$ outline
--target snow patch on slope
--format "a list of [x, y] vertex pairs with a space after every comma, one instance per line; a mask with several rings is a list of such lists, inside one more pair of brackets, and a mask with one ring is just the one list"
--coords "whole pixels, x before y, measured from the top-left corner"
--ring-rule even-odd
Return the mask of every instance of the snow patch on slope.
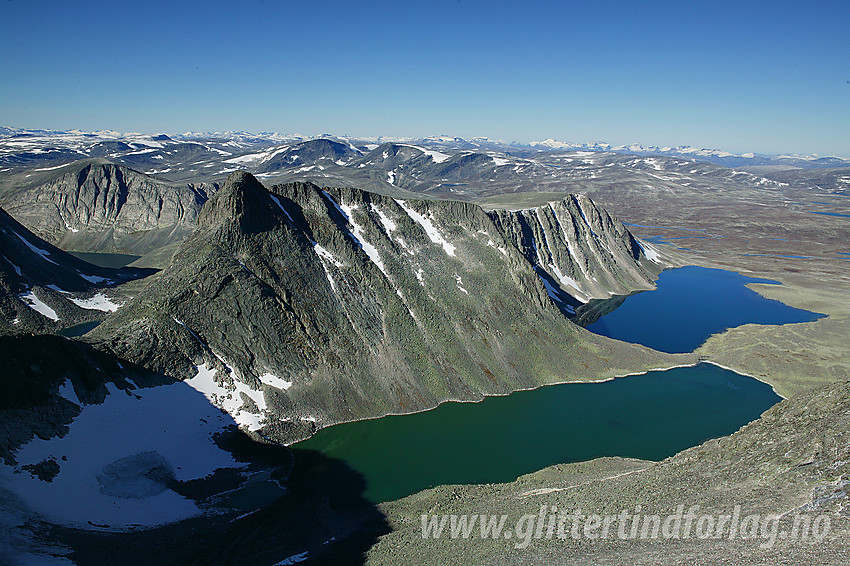
[[263, 373], [259, 378], [262, 383], [266, 385], [270, 386], [274, 388], [285, 390], [292, 386], [292, 382], [285, 380], [274, 375], [270, 373]]
[[50, 307], [38, 298], [32, 290], [17, 296], [29, 307], [37, 312], [50, 319], [56, 321], [60, 320], [57, 313]]
[[20, 267], [15, 264], [4, 255], [3, 254], [3, 258], [11, 265], [18, 276], [22, 276], [22, 271]]
[[450, 155], [433, 150], [426, 149], [422, 147], [409, 144], [398, 144], [400, 145], [413, 148], [418, 150], [422, 152], [427, 156], [431, 158], [434, 162], [438, 164], [443, 162], [451, 158]]
[[391, 219], [380, 209], [373, 203], [371, 206], [373, 211], [377, 213], [382, 224], [386, 232], [389, 234], [396, 230], [397, 226], [395, 222]]
[[96, 293], [93, 297], [85, 299], [69, 298], [70, 301], [82, 308], [92, 310], [99, 310], [105, 312], [116, 312], [122, 305], [115, 303], [102, 293]]
[[339, 204], [338, 207], [342, 209], [348, 221], [352, 228], [351, 236], [360, 246], [370, 259], [387, 276], [387, 272], [376, 247], [366, 240], [362, 227], [353, 220], [353, 210], [357, 209], [358, 205], [351, 205]]
[[32, 244], [22, 236], [16, 232], [12, 231], [31, 251], [35, 253], [41, 257], [45, 260], [55, 265], [59, 265], [54, 261], [49, 258], [50, 252], [40, 248]]
[[[255, 431], [261, 429], [265, 418], [262, 414], [266, 407], [263, 393], [252, 389], [238, 379], [234, 369], [230, 366], [219, 355], [215, 356], [225, 365], [231, 374], [233, 383], [231, 387], [214, 380], [218, 371], [214, 368], [208, 368], [206, 364], [197, 367], [198, 373], [194, 377], [183, 382], [202, 394], [212, 403], [227, 412], [240, 426], [244, 426], [250, 431]], [[241, 395], [244, 395], [253, 401], [261, 413], [254, 413], [244, 408], [244, 401]]]
[[431, 241], [442, 246], [447, 255], [454, 257], [456, 247], [448, 242], [438, 231], [431, 220], [408, 206], [405, 201], [395, 199], [396, 201], [409, 216], [423, 228]]
[[387, 275], [385, 267], [376, 248], [366, 240], [362, 227], [357, 224], [353, 219], [353, 211], [359, 207], [356, 205], [347, 205], [339, 203], [326, 191], [322, 191], [325, 196], [345, 219], [352, 229], [349, 235], [361, 248], [385, 275]]
[[320, 259], [329, 261], [338, 267], [343, 267], [344, 264], [337, 259], [333, 254], [323, 247], [317, 243], [313, 241], [313, 247], [314, 251]]
[[271, 198], [276, 204], [284, 213], [292, 224], [296, 224], [290, 215], [286, 210], [280, 201], [275, 195], [270, 193]]
[[[18, 467], [0, 466], [0, 486], [13, 492], [27, 505], [50, 520], [89, 529], [107, 525], [111, 529], [154, 526], [199, 515], [201, 511], [193, 502], [168, 489], [163, 482], [150, 478], [151, 471], [183, 481], [206, 477], [219, 468], [243, 468], [230, 454], [216, 447], [211, 435], [234, 423], [195, 391], [181, 383], [124, 392], [109, 382], [106, 386], [109, 393], [103, 403], [82, 406], [82, 411], [69, 426], [69, 432], [61, 438], [35, 439], [17, 452]], [[51, 482], [42, 481], [21, 469], [20, 465], [33, 464], [53, 459], [61, 469]], [[81, 405], [67, 381], [59, 391], [66, 399]]]
[[643, 251], [645, 256], [651, 261], [657, 264], [662, 264], [660, 256], [656, 249], [648, 243], [642, 242], [638, 240], [639, 245]]

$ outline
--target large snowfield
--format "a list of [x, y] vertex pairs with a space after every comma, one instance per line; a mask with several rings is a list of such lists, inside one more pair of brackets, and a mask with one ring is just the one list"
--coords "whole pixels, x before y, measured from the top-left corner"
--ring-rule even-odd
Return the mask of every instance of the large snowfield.
[[[122, 529], [168, 523], [198, 515], [201, 511], [194, 502], [169, 489], [158, 478], [167, 477], [182, 481], [206, 477], [217, 469], [242, 467], [229, 453], [217, 447], [212, 436], [228, 425], [236, 424], [231, 417], [213, 405], [200, 393], [185, 383], [123, 391], [107, 383], [109, 394], [102, 404], [81, 405], [69, 381], [61, 389], [62, 396], [84, 408], [71, 424], [66, 435], [45, 440], [36, 438], [17, 452], [18, 466], [0, 465], [0, 487], [16, 495], [20, 503], [52, 522], [90, 528]], [[50, 481], [43, 481], [20, 467], [45, 461], [54, 459], [61, 471]]]

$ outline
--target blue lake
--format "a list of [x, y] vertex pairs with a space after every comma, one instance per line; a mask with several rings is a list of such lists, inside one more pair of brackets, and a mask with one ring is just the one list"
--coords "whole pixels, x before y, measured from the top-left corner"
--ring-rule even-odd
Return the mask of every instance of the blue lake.
[[[307, 468], [311, 467], [310, 450], [344, 462], [365, 479], [365, 498], [374, 502], [394, 500], [435, 485], [506, 482], [553, 464], [588, 460], [603, 456], [619, 456], [659, 460], [714, 437], [728, 435], [755, 418], [780, 400], [771, 387], [759, 381], [710, 364], [660, 371], [598, 383], [572, 383], [538, 388], [501, 397], [489, 397], [478, 403], [445, 403], [432, 410], [421, 413], [348, 423], [325, 428], [309, 439], [293, 445], [296, 461]], [[300, 472], [312, 476], [328, 473], [324, 463]]]
[[748, 283], [779, 284], [775, 281], [748, 277], [729, 271], [691, 266], [662, 271], [657, 282], [657, 289], [638, 293], [626, 298], [618, 308], [589, 325], [587, 329], [599, 334], [625, 341], [642, 344], [657, 350], [672, 353], [691, 352], [713, 334], [748, 323], [771, 325], [813, 321], [825, 315], [792, 307], [764, 297], [746, 287]]
[[810, 211], [811, 213], [815, 214], [831, 216], [838, 217], [845, 217], [850, 218], [850, 214], [837, 213], [833, 212], [826, 212]]

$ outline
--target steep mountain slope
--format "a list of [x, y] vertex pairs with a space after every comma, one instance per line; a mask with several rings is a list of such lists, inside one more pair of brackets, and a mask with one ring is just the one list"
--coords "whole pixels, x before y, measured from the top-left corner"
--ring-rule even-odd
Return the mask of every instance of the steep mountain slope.
[[[248, 427], [285, 440], [305, 435], [312, 426], [389, 413], [424, 409], [447, 399], [477, 399], [484, 393], [503, 392], [571, 378], [579, 364], [605, 375], [617, 370], [600, 363], [595, 337], [571, 324], [558, 310], [538, 272], [507, 235], [522, 232], [512, 216], [496, 222], [476, 205], [445, 201], [401, 201], [353, 189], [324, 189], [301, 183], [273, 187], [271, 193], [247, 173], [234, 173], [202, 210], [197, 231], [188, 238], [170, 266], [137, 298], [89, 335], [100, 347], [145, 367], [186, 379], [214, 369], [217, 401]], [[596, 229], [583, 228], [579, 263], [596, 257], [617, 238], [632, 243], [627, 269], [614, 268], [612, 255], [609, 267], [640, 289], [648, 284], [654, 266], [622, 228], [587, 247], [611, 227], [601, 223], [602, 215], [587, 201], [585, 211], [594, 213]], [[551, 251], [568, 274], [583, 269], [571, 264], [561, 242], [550, 237]], [[581, 290], [583, 298], [611, 292], [602, 282]], [[564, 301], [571, 289], [554, 287], [557, 300]], [[641, 358], [645, 353], [637, 347], [625, 355]], [[569, 205], [555, 205], [564, 219]]]
[[[657, 251], [649, 244], [641, 244], [618, 222], [585, 195], [571, 195], [560, 201], [529, 210], [513, 211], [500, 210], [489, 213], [495, 222], [549, 284], [555, 282], [564, 291], [580, 302], [628, 294], [637, 290], [654, 288], [653, 280], [660, 270], [660, 261]], [[656, 263], [656, 267], [638, 262], [643, 256]]]
[[41, 174], [32, 181], [28, 176], [5, 183], [0, 201], [9, 213], [41, 237], [62, 248], [80, 251], [122, 251], [141, 254], [182, 239], [193, 229], [199, 210], [215, 187], [211, 185], [173, 185], [147, 176], [131, 169], [99, 159], [76, 162]]
[[68, 254], [35, 236], [0, 208], [0, 314], [0, 334], [32, 332], [52, 332], [88, 321], [100, 320], [119, 306], [108, 297], [115, 297], [115, 291], [105, 288], [148, 275], [153, 271], [127, 268], [119, 270], [97, 267]]

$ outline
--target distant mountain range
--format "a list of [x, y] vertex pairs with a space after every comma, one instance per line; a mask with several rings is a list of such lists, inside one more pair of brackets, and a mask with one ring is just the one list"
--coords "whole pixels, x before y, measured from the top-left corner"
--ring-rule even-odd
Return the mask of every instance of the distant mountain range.
[[[438, 199], [471, 202], [488, 209], [534, 208], [573, 194], [586, 194], [623, 220], [643, 225], [657, 208], [654, 203], [673, 199], [711, 201], [720, 189], [727, 197], [760, 202], [777, 196], [779, 190], [799, 191], [800, 198], [808, 201], [811, 194], [847, 194], [850, 189], [850, 164], [832, 158], [762, 157], [687, 148], [612, 147], [606, 144], [577, 145], [548, 140], [532, 147], [481, 138], [467, 140], [451, 136], [411, 139], [282, 136], [274, 133], [189, 133], [173, 135], [32, 131], [5, 129], [0, 141], [0, 206], [39, 237], [66, 250], [144, 255], [157, 251], [160, 259], [149, 259], [145, 266], [163, 267], [181, 242], [195, 227], [200, 209], [232, 172], [243, 170], [254, 175], [268, 186], [307, 181], [323, 187], [351, 187], [399, 199]], [[713, 162], [745, 161], [747, 166], [731, 167]]]
[[531, 147], [550, 150], [589, 151], [624, 153], [638, 155], [657, 155], [679, 157], [708, 162], [731, 167], [775, 166], [791, 168], [825, 168], [846, 167], [850, 164], [850, 160], [835, 156], [801, 155], [778, 155], [747, 152], [738, 154], [718, 149], [695, 148], [690, 146], [663, 147], [655, 146], [645, 146], [637, 143], [615, 146], [604, 142], [584, 143], [563, 142], [551, 139], [529, 143]]
[[[176, 134], [158, 134], [122, 133], [109, 130], [98, 131], [23, 129], [2, 126], [0, 130], [0, 158], [15, 153], [26, 153], [28, 148], [35, 153], [30, 158], [52, 152], [55, 159], [61, 152], [76, 152], [75, 157], [94, 156], [92, 152], [107, 154], [134, 146], [137, 150], [153, 147], [158, 143], [195, 141], [208, 151], [237, 155], [240, 148], [327, 139], [360, 148], [389, 143], [408, 143], [443, 150], [493, 151], [530, 154], [558, 151], [583, 151], [678, 157], [696, 161], [703, 161], [730, 167], [757, 167], [800, 168], [804, 169], [850, 167], [850, 159], [833, 156], [803, 155], [777, 155], [757, 153], [733, 153], [719, 149], [699, 148], [688, 146], [664, 147], [637, 144], [613, 145], [605, 142], [579, 143], [554, 140], [533, 141], [527, 144], [480, 137], [465, 139], [457, 136], [441, 135], [422, 138], [408, 137], [364, 137], [323, 134], [315, 136], [269, 132], [251, 133], [242, 131], [228, 132], [187, 132]], [[41, 147], [49, 141], [50, 148]]]

